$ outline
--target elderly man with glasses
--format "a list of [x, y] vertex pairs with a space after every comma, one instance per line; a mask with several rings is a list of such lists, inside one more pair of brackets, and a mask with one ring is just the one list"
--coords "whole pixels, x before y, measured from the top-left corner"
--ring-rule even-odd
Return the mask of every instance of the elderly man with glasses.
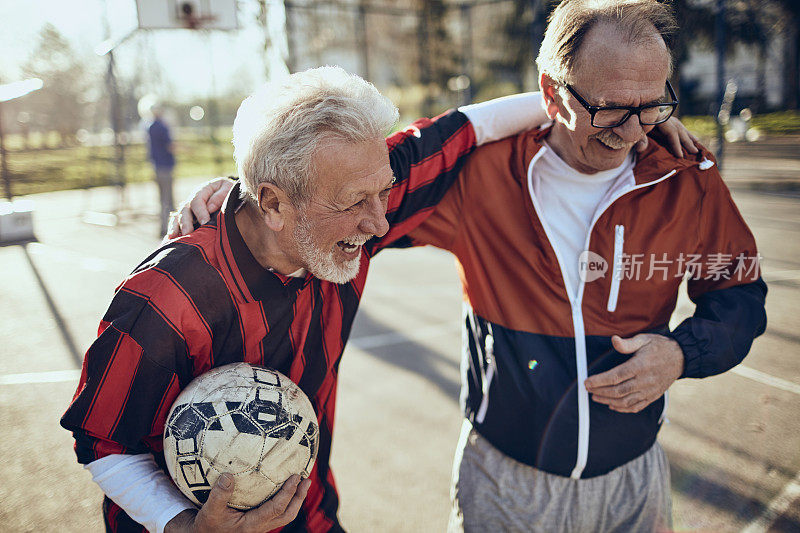
[[[701, 378], [726, 371], [741, 362], [766, 324], [765, 295], [754, 238], [735, 206], [711, 155], [703, 148], [688, 160], [674, 157], [656, 140], [641, 154], [632, 147], [672, 114], [679, 103], [668, 81], [673, 63], [666, 43], [675, 23], [666, 5], [655, 0], [565, 0], [552, 14], [537, 61], [544, 104], [553, 125], [478, 148], [431, 217], [404, 239], [407, 245], [431, 244], [452, 251], [459, 260], [465, 295], [464, 425], [454, 467], [452, 531], [653, 531], [671, 528], [669, 466], [656, 439], [667, 407], [666, 390], [679, 378]], [[697, 311], [672, 331], [667, 327], [684, 277]]]

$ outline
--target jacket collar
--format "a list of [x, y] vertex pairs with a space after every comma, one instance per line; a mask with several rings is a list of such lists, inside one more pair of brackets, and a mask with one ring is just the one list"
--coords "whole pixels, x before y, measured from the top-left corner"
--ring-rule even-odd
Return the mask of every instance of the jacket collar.
[[[648, 146], [643, 153], [637, 154], [634, 169], [635, 186], [657, 181], [674, 170], [676, 174], [687, 168], [696, 166], [703, 170], [715, 164], [713, 156], [706, 148], [701, 146], [698, 154], [686, 154], [686, 158], [678, 158], [672, 155], [664, 145], [666, 140], [656, 129], [649, 134], [649, 141]], [[515, 143], [512, 159], [516, 177], [524, 186], [527, 179], [527, 168], [530, 162], [543, 145], [543, 141], [549, 134], [552, 128], [552, 123], [541, 128], [529, 131], [519, 135]]]
[[228, 194], [218, 216], [218, 249], [221, 259], [220, 263], [224, 276], [231, 286], [236, 287], [239, 297], [246, 302], [290, 297], [310, 283], [313, 278], [309, 272], [302, 278], [289, 277], [262, 267], [247, 246], [236, 224], [235, 213], [243, 206], [243, 201], [240, 197], [241, 185], [237, 182]]

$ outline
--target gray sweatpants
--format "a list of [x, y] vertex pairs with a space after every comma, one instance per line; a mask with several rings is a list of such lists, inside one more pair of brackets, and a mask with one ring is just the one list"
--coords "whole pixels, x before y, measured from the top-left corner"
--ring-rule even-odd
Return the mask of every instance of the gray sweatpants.
[[671, 530], [671, 505], [669, 468], [666, 457], [658, 442], [639, 457], [602, 476], [577, 480], [547, 473], [514, 460], [495, 448], [465, 420], [456, 454], [451, 491], [453, 505], [448, 528], [448, 533], [473, 532], [650, 532]]

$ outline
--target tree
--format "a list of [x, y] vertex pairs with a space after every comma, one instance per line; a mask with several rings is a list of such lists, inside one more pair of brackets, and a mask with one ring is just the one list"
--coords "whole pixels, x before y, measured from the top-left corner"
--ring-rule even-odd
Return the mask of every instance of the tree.
[[45, 131], [54, 130], [59, 134], [62, 145], [74, 143], [76, 131], [81, 127], [86, 103], [85, 96], [89, 87], [86, 78], [86, 67], [78, 58], [70, 44], [58, 31], [54, 26], [48, 23], [43, 26], [39, 33], [37, 46], [23, 68], [23, 74], [27, 77], [37, 77], [44, 81], [43, 89], [31, 95], [28, 102], [32, 111], [31, 125]]
[[784, 42], [783, 89], [783, 106], [791, 109], [800, 109], [800, 7], [800, 3], [796, 0], [778, 0], [779, 5], [783, 12], [782, 25]]

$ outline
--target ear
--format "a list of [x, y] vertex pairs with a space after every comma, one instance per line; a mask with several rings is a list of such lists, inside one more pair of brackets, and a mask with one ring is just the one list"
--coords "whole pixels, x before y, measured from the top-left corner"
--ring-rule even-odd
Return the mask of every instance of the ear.
[[546, 113], [551, 120], [555, 120], [556, 116], [558, 115], [559, 109], [558, 101], [560, 97], [558, 93], [558, 84], [546, 74], [542, 73], [540, 76], [540, 84], [544, 101]]
[[284, 228], [287, 216], [294, 208], [285, 192], [274, 184], [270, 183], [261, 183], [258, 187], [257, 197], [259, 206], [266, 224], [273, 231], [280, 231]]

